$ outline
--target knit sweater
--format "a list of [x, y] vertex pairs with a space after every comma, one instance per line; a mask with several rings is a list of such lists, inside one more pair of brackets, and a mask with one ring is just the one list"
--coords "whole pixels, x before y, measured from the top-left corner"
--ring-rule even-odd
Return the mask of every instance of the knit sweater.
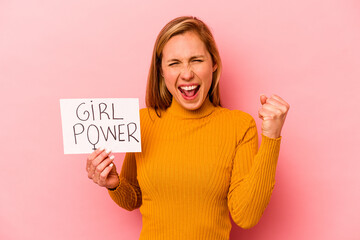
[[139, 207], [143, 218], [143, 225], [139, 240], [228, 240], [231, 228], [230, 213], [235, 223], [239, 226], [246, 229], [257, 224], [269, 202], [274, 187], [276, 167], [280, 148], [281, 137], [274, 139], [262, 135], [262, 141], [259, 151], [257, 129], [254, 119], [247, 113], [237, 110], [230, 110], [220, 107], [214, 107], [208, 98], [201, 108], [194, 111], [186, 110], [173, 99], [171, 106], [158, 117], [154, 110], [149, 108], [140, 110], [140, 116], [142, 152], [126, 154], [119, 177], [120, 183], [116, 189], [108, 191], [112, 199], [121, 207], [131, 211]]

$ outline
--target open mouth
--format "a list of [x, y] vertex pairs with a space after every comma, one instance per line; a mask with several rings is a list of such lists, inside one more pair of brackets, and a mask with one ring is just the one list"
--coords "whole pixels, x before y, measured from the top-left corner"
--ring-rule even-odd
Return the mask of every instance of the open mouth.
[[182, 86], [178, 87], [179, 90], [184, 98], [188, 100], [194, 99], [197, 95], [198, 92], [200, 88], [200, 85], [192, 85], [190, 86]]

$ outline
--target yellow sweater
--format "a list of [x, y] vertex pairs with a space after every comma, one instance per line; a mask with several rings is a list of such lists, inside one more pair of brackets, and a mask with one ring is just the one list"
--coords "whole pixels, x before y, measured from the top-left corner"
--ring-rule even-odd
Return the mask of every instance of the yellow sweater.
[[120, 185], [114, 190], [108, 191], [112, 199], [120, 206], [130, 211], [140, 207], [140, 211], [143, 217], [143, 225], [139, 240], [228, 240], [231, 228], [230, 213], [235, 223], [243, 228], [249, 228], [257, 224], [269, 202], [275, 182], [275, 175], [281, 137], [277, 139], [273, 139], [263, 136], [261, 145], [258, 151], [258, 136], [254, 119], [249, 114], [236, 110], [230, 110], [220, 107], [214, 107], [211, 102], [207, 99], [201, 108], [195, 111], [189, 111], [182, 108], [174, 99], [171, 106], [165, 111], [161, 111], [161, 118], [157, 117], [153, 109], [141, 109], [140, 114], [142, 146], [142, 153], [127, 153], [125, 157], [119, 177]]

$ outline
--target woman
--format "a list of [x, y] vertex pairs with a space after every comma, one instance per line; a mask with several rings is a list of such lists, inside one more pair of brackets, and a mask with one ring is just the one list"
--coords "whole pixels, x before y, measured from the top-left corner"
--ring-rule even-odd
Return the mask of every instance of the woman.
[[262, 143], [258, 151], [258, 135], [254, 119], [248, 114], [237, 110], [231, 111], [220, 106], [219, 81], [222, 67], [220, 57], [213, 37], [207, 26], [202, 21], [192, 17], [180, 17], [169, 22], [160, 32], [155, 44], [148, 80], [146, 98], [147, 108], [140, 111], [142, 146], [142, 153], [127, 153], [119, 176], [113, 163], [114, 158], [110, 150], [98, 149], [87, 158], [87, 169], [89, 178], [99, 185], [107, 188], [112, 199], [120, 206], [130, 211], [139, 207], [143, 217], [143, 227], [139, 239], [228, 239], [231, 228], [229, 212], [236, 224], [243, 228], [250, 228], [259, 221], [269, 201], [275, 182], [275, 174], [281, 139], [280, 135], [289, 107], [285, 101], [276, 95], [269, 98], [260, 96], [262, 106], [258, 113], [262, 121]]

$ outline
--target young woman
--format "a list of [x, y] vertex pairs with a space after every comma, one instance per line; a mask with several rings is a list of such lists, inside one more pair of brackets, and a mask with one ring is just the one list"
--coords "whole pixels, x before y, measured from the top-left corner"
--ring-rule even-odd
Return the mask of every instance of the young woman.
[[275, 95], [270, 97], [260, 96], [261, 107], [258, 114], [262, 121], [262, 140], [259, 150], [257, 129], [254, 120], [249, 114], [236, 110], [231, 111], [220, 106], [219, 81], [222, 67], [220, 57], [213, 37], [208, 27], [199, 19], [191, 17], [180, 17], [169, 22], [160, 32], [155, 43], [148, 81], [146, 97], [147, 108], [140, 111], [142, 146], [142, 153], [127, 153], [119, 176], [113, 162], [114, 158], [110, 150], [99, 149], [89, 155], [86, 168], [90, 179], [99, 185], [107, 188], [112, 199], [120, 206], [130, 211], [140, 207], [140, 211], [143, 217], [143, 227], [139, 239], [172, 239], [221, 240], [229, 239], [231, 227], [229, 212], [236, 224], [243, 228], [250, 228], [259, 221], [270, 199], [275, 182], [275, 173], [280, 146], [281, 132], [289, 106], [283, 99]]

